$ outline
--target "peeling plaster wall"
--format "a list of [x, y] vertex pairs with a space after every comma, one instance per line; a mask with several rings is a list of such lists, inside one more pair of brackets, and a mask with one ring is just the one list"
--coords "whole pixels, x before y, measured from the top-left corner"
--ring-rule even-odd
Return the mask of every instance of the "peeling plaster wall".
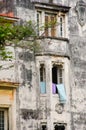
[[65, 56], [70, 57], [69, 45], [69, 41], [67, 39], [65, 40], [54, 39], [48, 38], [43, 39], [43, 38], [40, 40], [38, 40], [39, 46], [40, 44], [40, 48], [39, 52], [44, 54], [48, 54], [57, 55], [65, 57]]
[[[14, 82], [19, 82], [20, 84], [19, 88], [17, 88], [16, 93], [16, 120], [17, 130], [35, 130], [40, 129], [40, 122], [47, 122], [48, 128], [49, 130], [53, 129], [53, 123], [56, 122], [68, 123], [67, 126], [67, 130], [78, 130], [80, 129], [85, 130], [86, 128], [86, 96], [85, 92], [86, 80], [86, 30], [86, 23], [84, 26], [80, 26], [80, 25], [77, 18], [77, 14], [75, 10], [75, 8], [77, 0], [73, 1], [69, 0], [66, 0], [61, 4], [66, 5], [70, 4], [69, 5], [71, 8], [69, 14], [68, 25], [69, 23], [69, 44], [67, 41], [63, 41], [54, 39], [55, 40], [46, 39], [42, 39], [40, 43], [42, 47], [41, 52], [42, 53], [38, 52], [35, 59], [34, 54], [27, 49], [19, 48], [12, 49], [14, 48], [10, 48], [13, 52], [15, 59], [11, 61], [2, 62], [1, 64], [5, 64], [5, 68], [6, 67], [10, 69], [5, 69], [1, 70], [0, 75], [0, 80], [5, 80]], [[51, 79], [50, 75], [51, 69], [51, 62], [55, 60], [56, 61], [64, 61], [65, 65], [65, 70], [68, 69], [65, 72], [68, 76], [69, 77], [65, 76], [65, 79], [67, 87], [67, 91], [68, 101], [64, 108], [63, 112], [62, 114], [58, 114], [55, 109], [56, 109], [55, 106], [57, 102], [58, 104], [58, 98], [60, 97], [52, 97], [50, 86], [51, 84], [50, 79]], [[28, 0], [24, 1], [25, 0], [17, 1], [15, 9], [15, 13], [21, 20], [22, 21], [35, 20], [35, 11], [33, 5]], [[40, 61], [44, 62], [47, 68], [47, 83], [48, 89], [47, 87], [48, 95], [46, 96], [40, 96], [39, 85], [39, 73], [39, 65]], [[7, 63], [14, 66], [11, 68], [9, 68], [9, 66]], [[68, 57], [70, 57], [70, 62], [68, 58]]]
[[31, 50], [19, 48], [16, 48], [16, 64], [18, 72], [18, 79], [20, 83], [20, 87], [17, 90], [17, 129], [24, 130], [24, 129], [27, 130], [35, 128], [33, 129], [35, 129], [36, 121], [38, 114], [37, 108], [36, 105], [36, 72], [34, 58], [35, 58], [32, 52], [29, 51]]
[[35, 11], [33, 10], [21, 7], [16, 7], [16, 13], [17, 17], [22, 21], [19, 22], [32, 20], [34, 23], [34, 16], [35, 18], [34, 14], [35, 16]]
[[15, 0], [14, 4], [15, 2], [15, 9], [14, 9], [16, 17], [18, 17], [21, 24], [23, 23], [21, 22], [32, 20], [34, 23], [35, 13], [34, 7], [33, 4], [29, 1], [31, 0]]
[[2, 66], [0, 72], [0, 80], [5, 81], [15, 82], [16, 81], [15, 76], [16, 78], [15, 74], [16, 76], [16, 71], [17, 71], [15, 67], [15, 62], [16, 64], [15, 57], [15, 49], [12, 47], [8, 47], [10, 46], [6, 47], [6, 50], [10, 52], [12, 52], [12, 57], [14, 57], [10, 60], [9, 58], [7, 61], [0, 61], [0, 66]]

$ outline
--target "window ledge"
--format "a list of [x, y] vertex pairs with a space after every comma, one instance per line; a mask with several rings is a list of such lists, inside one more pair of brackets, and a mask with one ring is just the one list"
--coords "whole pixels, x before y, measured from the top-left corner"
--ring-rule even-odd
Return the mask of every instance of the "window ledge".
[[46, 97], [48, 95], [46, 94], [40, 94], [41, 97]]
[[6, 88], [17, 88], [19, 85], [19, 83], [6, 81], [0, 81], [0, 88], [3, 88], [1, 87]]
[[43, 36], [39, 36], [38, 39], [50, 39], [55, 40], [53, 39], [58, 40], [65, 41], [69, 42], [69, 39], [68, 38], [60, 37], [53, 37], [47, 36], [49, 37]]
[[59, 95], [57, 94], [52, 94], [53, 97], [59, 98]]

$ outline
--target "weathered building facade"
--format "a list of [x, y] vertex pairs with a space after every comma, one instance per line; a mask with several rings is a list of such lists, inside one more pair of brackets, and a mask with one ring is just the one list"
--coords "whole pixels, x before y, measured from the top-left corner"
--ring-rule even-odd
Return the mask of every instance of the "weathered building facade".
[[85, 92], [86, 80], [86, 47], [85, 42], [86, 44], [86, 2], [81, 0], [82, 1], [74, 0], [76, 1], [66, 0], [22, 0], [15, 0], [13, 6], [13, 14], [10, 18], [14, 19], [18, 17], [19, 18], [19, 22], [31, 20], [37, 24], [37, 34], [40, 38], [36, 41], [40, 44], [40, 48], [34, 55], [29, 49], [25, 48], [16, 47], [8, 46], [8, 47], [13, 53], [14, 58], [10, 61], [0, 61], [3, 66], [0, 72], [0, 130], [44, 130], [86, 130], [86, 96]]

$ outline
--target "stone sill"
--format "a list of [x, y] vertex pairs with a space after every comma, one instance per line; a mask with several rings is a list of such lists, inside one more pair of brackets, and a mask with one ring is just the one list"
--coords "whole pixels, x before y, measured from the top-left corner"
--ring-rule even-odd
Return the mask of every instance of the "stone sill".
[[43, 36], [39, 36], [38, 39], [45, 39], [58, 40], [65, 41], [69, 42], [69, 39], [68, 38], [60, 37], [53, 37], [47, 36], [49, 37]]
[[40, 97], [47, 97], [47, 93], [43, 94], [40, 94]]

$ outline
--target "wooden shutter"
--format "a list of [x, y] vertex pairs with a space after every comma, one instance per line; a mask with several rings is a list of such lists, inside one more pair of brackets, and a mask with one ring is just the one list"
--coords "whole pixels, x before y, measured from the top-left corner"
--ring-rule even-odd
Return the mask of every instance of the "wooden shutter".
[[51, 36], [54, 37], [55, 35], [55, 16], [51, 16]]

